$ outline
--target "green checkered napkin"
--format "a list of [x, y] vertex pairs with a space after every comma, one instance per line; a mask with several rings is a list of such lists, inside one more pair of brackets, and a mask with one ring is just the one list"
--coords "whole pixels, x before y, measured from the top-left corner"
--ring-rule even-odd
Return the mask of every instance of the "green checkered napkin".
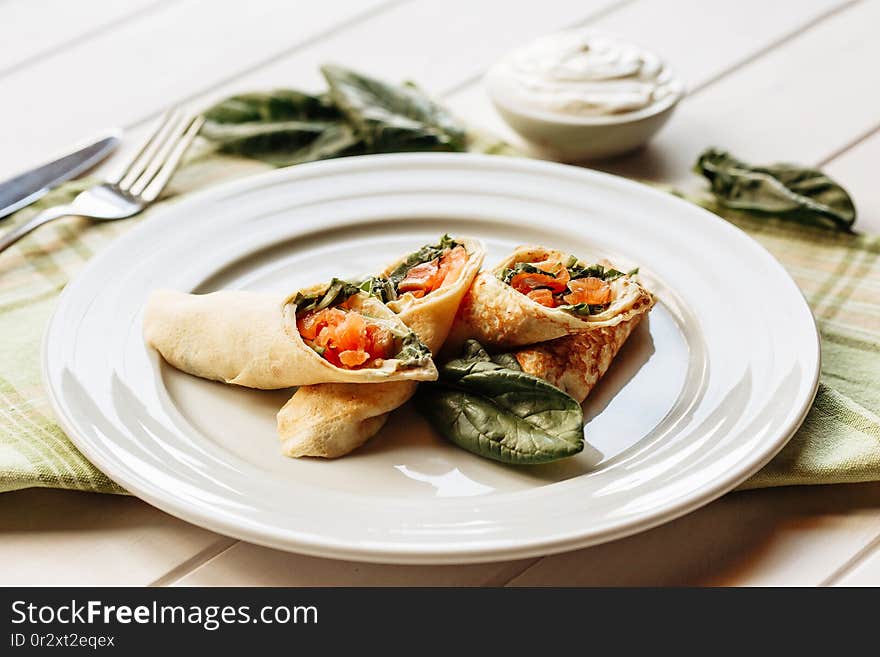
[[[880, 294], [880, 236], [854, 236], [718, 211], [768, 248], [787, 268], [805, 294], [818, 321], [822, 337], [823, 358], [821, 383], [816, 401], [800, 430], [780, 454], [743, 487], [760, 487], [798, 484], [823, 484], [880, 480]], [[37, 231], [0, 256], [0, 414], [0, 492], [38, 486], [110, 493], [126, 492], [83, 458], [56, 423], [40, 380], [40, 341], [60, 292], [94, 254], [109, 245], [121, 233], [149, 217], [149, 211], [134, 219], [101, 224], [67, 217]], [[195, 157], [177, 172], [167, 193], [169, 197], [269, 168], [253, 161], [217, 155]], [[44, 207], [61, 202], [87, 183], [74, 183], [54, 192], [40, 202], [3, 222], [5, 229], [20, 223]]]

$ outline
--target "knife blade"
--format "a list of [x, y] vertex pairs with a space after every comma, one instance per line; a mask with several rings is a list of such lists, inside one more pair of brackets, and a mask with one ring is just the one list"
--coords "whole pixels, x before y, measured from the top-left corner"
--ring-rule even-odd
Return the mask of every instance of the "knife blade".
[[117, 131], [110, 131], [88, 145], [58, 159], [16, 176], [0, 184], [0, 219], [36, 201], [54, 187], [87, 171], [105, 158], [116, 149], [120, 142]]

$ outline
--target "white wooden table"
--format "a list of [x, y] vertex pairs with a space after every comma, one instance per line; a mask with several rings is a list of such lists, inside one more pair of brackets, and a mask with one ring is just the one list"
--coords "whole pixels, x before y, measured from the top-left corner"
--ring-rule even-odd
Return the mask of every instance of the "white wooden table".
[[[110, 126], [124, 126], [133, 145], [165, 106], [186, 100], [196, 106], [238, 91], [284, 86], [318, 88], [320, 63], [334, 61], [392, 80], [413, 79], [466, 119], [510, 137], [487, 100], [479, 78], [488, 65], [509, 48], [550, 30], [587, 24], [617, 32], [664, 55], [688, 82], [690, 92], [665, 130], [647, 150], [602, 166], [616, 173], [678, 184], [694, 184], [689, 168], [700, 149], [716, 144], [754, 161], [790, 160], [824, 167], [855, 195], [862, 229], [880, 230], [880, 38], [880, 0], [738, 0], [545, 0], [527, 3], [489, 0], [357, 0], [213, 2], [205, 0], [0, 0], [0, 179], [50, 157], [81, 138]], [[356, 585], [476, 585], [715, 584], [880, 585], [880, 484], [765, 490], [733, 494], [666, 526], [614, 543], [557, 556], [485, 565], [437, 567], [378, 566], [305, 557], [262, 548], [212, 533], [162, 513], [137, 499], [49, 490], [30, 490], [0, 495], [0, 584]]]

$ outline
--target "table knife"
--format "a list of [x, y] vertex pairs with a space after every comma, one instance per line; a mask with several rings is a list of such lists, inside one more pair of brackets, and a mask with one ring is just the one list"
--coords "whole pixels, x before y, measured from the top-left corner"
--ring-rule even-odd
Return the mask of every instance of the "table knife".
[[0, 182], [0, 219], [36, 201], [57, 185], [76, 177], [93, 167], [116, 149], [120, 142], [118, 135], [115, 131], [106, 134], [92, 143], [58, 159], [16, 176], [4, 182]]

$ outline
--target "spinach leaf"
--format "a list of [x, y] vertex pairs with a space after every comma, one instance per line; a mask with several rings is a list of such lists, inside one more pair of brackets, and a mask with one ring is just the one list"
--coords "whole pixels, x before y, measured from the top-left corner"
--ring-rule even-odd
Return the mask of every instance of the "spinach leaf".
[[348, 124], [343, 122], [311, 121], [283, 121], [267, 123], [251, 122], [239, 124], [206, 123], [201, 130], [202, 136], [210, 140], [223, 152], [240, 155], [265, 162], [276, 167], [293, 165], [312, 161], [363, 153], [363, 144]]
[[447, 234], [444, 234], [437, 244], [429, 244], [424, 246], [417, 251], [408, 255], [389, 275], [387, 279], [394, 288], [395, 299], [396, 297], [397, 287], [406, 276], [410, 270], [417, 265], [432, 261], [441, 257], [460, 244]]
[[312, 295], [304, 295], [298, 292], [292, 302], [296, 307], [295, 313], [298, 318], [307, 312], [321, 310], [342, 303], [353, 295], [358, 293], [360, 290], [356, 285], [340, 279], [333, 278], [324, 293]]
[[626, 275], [631, 275], [620, 271], [613, 268], [606, 269], [602, 264], [584, 265], [572, 257], [567, 265], [567, 267], [571, 279], [588, 278], [588, 277], [597, 278], [609, 282]]
[[329, 86], [329, 97], [336, 107], [349, 119], [365, 142], [367, 151], [372, 153], [402, 151], [464, 151], [467, 144], [465, 129], [448, 112], [411, 84], [395, 86], [341, 67], [325, 65], [321, 70]]
[[274, 166], [285, 166], [311, 161], [361, 153], [364, 149], [362, 140], [342, 114], [326, 97], [307, 94], [299, 91], [282, 89], [266, 93], [243, 94], [226, 99], [204, 112], [206, 120], [200, 134], [223, 152], [241, 155], [262, 161]]
[[522, 273], [540, 274], [555, 278], [556, 274], [541, 269], [530, 263], [518, 262], [511, 268], [505, 268], [498, 274], [498, 278], [509, 285], [515, 275]]
[[505, 463], [518, 464], [544, 463], [575, 455], [584, 449], [583, 413], [580, 405], [567, 394], [538, 377], [522, 372], [514, 357], [509, 354], [492, 357], [475, 341], [468, 341], [461, 356], [440, 367], [440, 380], [436, 383], [420, 385], [415, 398], [416, 407], [439, 433], [452, 442], [476, 454]]
[[361, 154], [403, 151], [443, 150], [464, 151], [467, 145], [466, 131], [451, 115], [411, 85], [394, 86], [333, 65], [322, 68], [329, 86], [328, 93], [314, 95], [286, 88], [264, 93], [241, 94], [225, 99], [204, 112], [206, 120], [200, 134], [220, 151], [259, 160], [274, 166], [286, 166], [317, 160]]
[[342, 115], [325, 95], [313, 95], [294, 90], [280, 89], [263, 93], [248, 93], [233, 96], [223, 100], [202, 113], [207, 122], [219, 124], [235, 124], [259, 122], [265, 124], [289, 121], [315, 121], [320, 120], [329, 121], [342, 119]]
[[848, 193], [837, 183], [820, 171], [791, 164], [776, 164], [765, 166], [754, 166], [738, 160], [726, 152], [715, 149], [708, 149], [700, 155], [695, 165], [695, 170], [709, 181], [714, 197], [722, 206], [751, 213], [775, 216], [811, 225], [816, 225], [851, 233], [856, 217], [856, 209]]

